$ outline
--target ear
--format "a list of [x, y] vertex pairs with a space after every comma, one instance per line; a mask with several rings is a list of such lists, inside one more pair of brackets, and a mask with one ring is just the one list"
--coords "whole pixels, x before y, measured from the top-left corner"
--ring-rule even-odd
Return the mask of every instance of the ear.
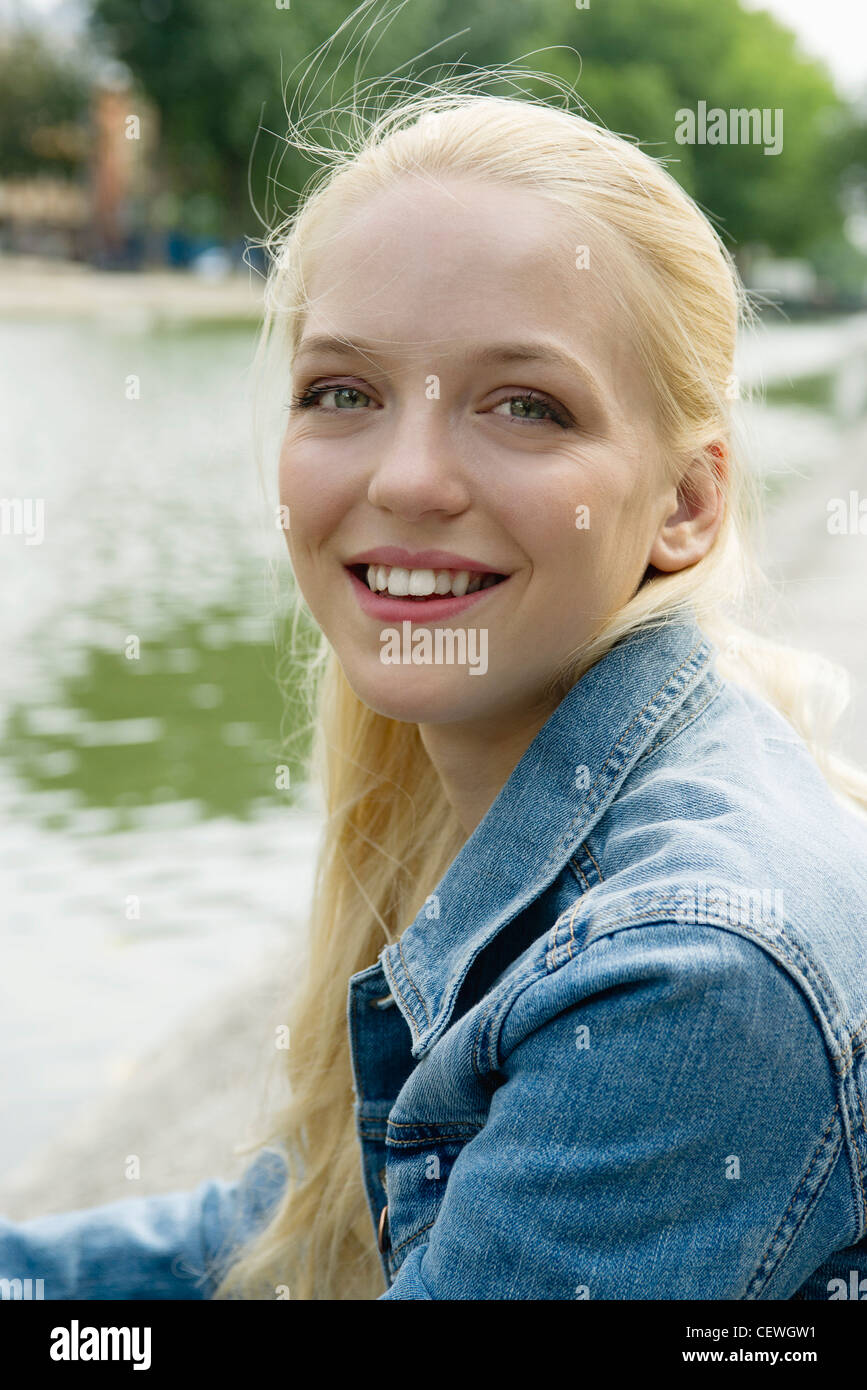
[[662, 522], [648, 557], [648, 564], [662, 572], [675, 572], [697, 563], [709, 550], [722, 522], [725, 506], [725, 492], [728, 475], [728, 453], [725, 445], [718, 441], [711, 444], [695, 458], [676, 488], [675, 508]]

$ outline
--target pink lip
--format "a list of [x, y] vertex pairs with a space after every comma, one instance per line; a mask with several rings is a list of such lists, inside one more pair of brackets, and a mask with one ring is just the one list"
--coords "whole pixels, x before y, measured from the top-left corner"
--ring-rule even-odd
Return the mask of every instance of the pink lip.
[[[361, 608], [367, 615], [394, 623], [407, 620], [416, 623], [450, 618], [459, 615], [478, 601], [493, 593], [498, 592], [508, 583], [508, 577], [496, 585], [492, 585], [461, 597], [453, 596], [403, 600], [374, 592], [350, 570], [345, 569]], [[442, 564], [441, 568], [452, 568]]]
[[464, 570], [482, 574], [504, 572], [470, 558], [449, 552], [434, 549], [412, 552], [398, 546], [382, 546], [356, 554], [343, 562], [347, 566], [365, 563], [404, 567], [408, 569], [420, 569], [424, 568], [459, 571]]

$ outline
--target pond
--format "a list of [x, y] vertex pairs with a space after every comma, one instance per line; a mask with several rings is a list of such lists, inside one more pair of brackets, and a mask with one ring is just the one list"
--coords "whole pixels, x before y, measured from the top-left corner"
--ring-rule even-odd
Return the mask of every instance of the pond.
[[[3, 457], [2, 496], [42, 502], [43, 534], [15, 532], [13, 516], [0, 539], [3, 573], [0, 595], [5, 657], [0, 674], [0, 796], [4, 826], [0, 856], [2, 975], [0, 982], [0, 1058], [4, 1083], [0, 1170], [23, 1160], [27, 1151], [212, 992], [282, 943], [307, 902], [318, 818], [300, 776], [309, 741], [293, 665], [287, 658], [288, 560], [253, 455], [247, 378], [255, 339], [251, 324], [203, 329], [93, 321], [0, 322]], [[302, 626], [298, 640], [302, 649], [314, 635]]]

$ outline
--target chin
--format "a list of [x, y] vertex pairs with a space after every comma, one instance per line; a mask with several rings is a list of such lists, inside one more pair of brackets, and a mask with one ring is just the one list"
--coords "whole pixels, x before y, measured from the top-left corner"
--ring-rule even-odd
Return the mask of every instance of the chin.
[[[367, 673], [357, 673], [343, 668], [354, 692], [363, 703], [379, 714], [398, 721], [419, 724], [446, 723], [485, 715], [476, 691], [467, 689], [467, 671], [445, 671], [441, 668], [393, 668], [390, 674], [386, 666], [372, 680]], [[485, 685], [480, 677], [472, 677], [472, 684]]]

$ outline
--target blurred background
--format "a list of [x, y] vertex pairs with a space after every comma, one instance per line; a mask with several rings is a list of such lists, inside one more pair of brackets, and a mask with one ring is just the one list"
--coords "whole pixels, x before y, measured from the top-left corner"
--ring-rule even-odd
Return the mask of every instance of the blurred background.
[[[255, 1109], [308, 903], [320, 808], [302, 776], [307, 740], [292, 665], [284, 660], [291, 577], [253, 454], [249, 371], [261, 309], [263, 228], [291, 208], [313, 167], [283, 144], [284, 102], [318, 110], [347, 92], [357, 54], [338, 66], [345, 39], [310, 73], [310, 55], [353, 11], [331, 0], [0, 0], [0, 606], [4, 635], [0, 691], [0, 1209], [17, 1218], [177, 1186], [239, 1171], [233, 1148]], [[529, 0], [504, 6], [485, 0], [408, 0], [383, 22], [366, 9], [354, 26], [366, 77], [442, 63], [515, 61], [566, 77], [604, 125], [640, 138], [710, 213], [762, 308], [760, 326], [741, 343], [733, 392], [769, 508], [763, 556], [780, 589], [779, 633], [850, 668], [854, 696], [841, 730], [841, 750], [865, 760], [867, 460], [867, 18], [850, 0], [742, 0]], [[783, 112], [783, 149], [771, 155], [759, 144], [678, 144], [676, 112], [702, 104]]]

